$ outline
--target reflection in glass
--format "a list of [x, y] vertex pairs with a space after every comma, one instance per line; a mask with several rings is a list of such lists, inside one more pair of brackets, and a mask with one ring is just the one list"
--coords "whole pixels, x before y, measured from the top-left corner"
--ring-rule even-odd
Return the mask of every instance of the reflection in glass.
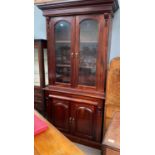
[[71, 47], [70, 42], [71, 38], [70, 25], [69, 23], [65, 21], [60, 21], [62, 22], [58, 22], [55, 27], [55, 38], [56, 56], [56, 82], [70, 83], [71, 66], [70, 55], [70, 49]]
[[80, 25], [80, 55], [79, 72], [79, 79], [78, 83], [81, 85], [94, 86], [96, 85], [96, 59], [97, 55], [98, 37], [98, 24], [96, 20], [84, 20]]
[[34, 85], [36, 86], [40, 86], [40, 79], [39, 70], [39, 66], [38, 53], [38, 49], [36, 48], [34, 48]]
[[45, 85], [46, 85], [50, 84], [48, 82], [48, 66], [47, 53], [47, 49], [43, 49], [44, 55], [44, 64], [45, 78]]

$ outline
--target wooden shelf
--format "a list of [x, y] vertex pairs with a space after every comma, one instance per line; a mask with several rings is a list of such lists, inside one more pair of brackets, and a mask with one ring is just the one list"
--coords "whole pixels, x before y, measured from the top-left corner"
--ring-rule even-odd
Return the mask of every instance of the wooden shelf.
[[59, 40], [60, 41], [56, 41], [56, 43], [71, 43], [71, 41], [67, 41]]
[[80, 41], [80, 43], [98, 43], [98, 41]]
[[84, 66], [80, 66], [80, 68], [89, 69], [96, 69], [96, 67]]
[[[69, 64], [57, 64], [56, 67], [67, 68], [71, 68], [71, 65]], [[90, 66], [86, 65], [88, 66], [82, 65], [84, 66], [79, 66], [79, 68], [90, 69], [96, 69], [96, 65], [93, 67], [94, 66]]]
[[[69, 68], [71, 68], [71, 65], [61, 64], [57, 64], [56, 67]], [[80, 68], [91, 69], [96, 69], [96, 67], [86, 66], [80, 66]]]
[[63, 68], [67, 67], [65, 68], [71, 68], [71, 65], [63, 64], [57, 64], [56, 67], [65, 67]]
[[[79, 43], [96, 43], [97, 45], [98, 41], [82, 41]], [[71, 43], [71, 41], [67, 41], [59, 40], [60, 41], [56, 41], [56, 43]]]

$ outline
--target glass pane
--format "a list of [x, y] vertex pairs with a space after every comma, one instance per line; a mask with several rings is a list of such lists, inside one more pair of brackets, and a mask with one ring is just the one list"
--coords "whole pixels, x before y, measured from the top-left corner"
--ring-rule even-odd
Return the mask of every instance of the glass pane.
[[46, 85], [50, 84], [48, 82], [48, 66], [47, 53], [47, 49], [43, 49], [44, 53], [44, 64], [45, 78], [45, 85]]
[[96, 85], [96, 61], [97, 55], [98, 37], [98, 25], [97, 21], [93, 20], [84, 20], [80, 25], [80, 54], [79, 71], [79, 82], [77, 82], [81, 85], [94, 86]]
[[58, 23], [57, 23], [55, 27], [55, 38], [56, 56], [56, 82], [70, 83], [71, 66], [70, 53], [71, 43], [70, 45], [71, 39], [70, 24], [68, 22], [62, 21]]
[[34, 50], [34, 85], [36, 86], [40, 86], [40, 80], [39, 69], [39, 65], [38, 54], [38, 50], [36, 47]]

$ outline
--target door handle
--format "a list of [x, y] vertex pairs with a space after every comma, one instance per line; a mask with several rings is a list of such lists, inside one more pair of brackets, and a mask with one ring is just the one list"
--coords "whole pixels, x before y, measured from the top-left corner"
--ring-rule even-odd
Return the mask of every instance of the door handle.
[[75, 118], [69, 117], [69, 123], [72, 124], [75, 120]]
[[76, 59], [78, 56], [78, 52], [75, 53]]
[[75, 118], [72, 118], [73, 123], [75, 120]]
[[72, 117], [69, 117], [69, 122], [71, 125], [72, 121]]
[[72, 58], [74, 54], [74, 53], [72, 51], [71, 56]]

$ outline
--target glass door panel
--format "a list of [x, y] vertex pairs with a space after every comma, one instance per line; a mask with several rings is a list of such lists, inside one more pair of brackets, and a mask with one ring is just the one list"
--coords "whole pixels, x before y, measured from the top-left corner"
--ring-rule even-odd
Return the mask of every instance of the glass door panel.
[[70, 83], [71, 79], [71, 61], [70, 57], [71, 45], [71, 27], [70, 23], [69, 23], [65, 21], [59, 21], [55, 26], [55, 46], [56, 52], [55, 50], [56, 56], [56, 82], [69, 83]]
[[48, 64], [47, 53], [47, 49], [45, 48], [43, 49], [44, 57], [44, 65], [45, 79], [45, 85], [47, 86], [49, 84], [48, 81]]
[[38, 49], [36, 48], [34, 48], [34, 86], [40, 86], [40, 79], [39, 66], [38, 52]]
[[87, 20], [83, 20], [80, 24], [80, 50], [79, 67], [79, 75], [78, 84], [83, 85], [92, 86], [96, 86], [96, 65], [97, 57], [98, 39], [98, 23], [96, 20], [92, 19], [85, 19]]

